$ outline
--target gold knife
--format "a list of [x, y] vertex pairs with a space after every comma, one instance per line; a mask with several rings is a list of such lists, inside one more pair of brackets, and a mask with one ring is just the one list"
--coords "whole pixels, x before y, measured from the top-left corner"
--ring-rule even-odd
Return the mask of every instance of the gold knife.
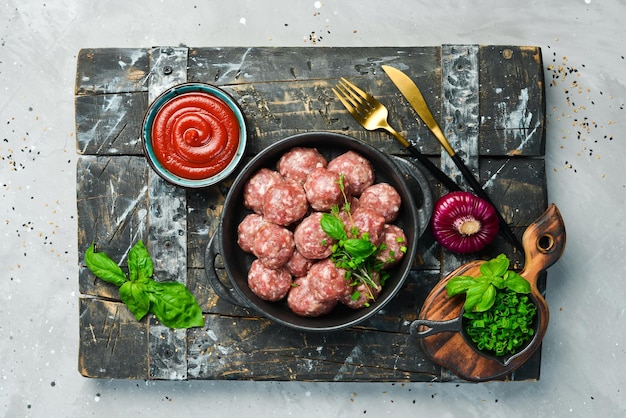
[[480, 185], [471, 171], [461, 159], [452, 147], [434, 118], [421, 92], [415, 83], [405, 74], [401, 71], [393, 67], [386, 65], [381, 66], [387, 75], [435, 136], [460, 171], [463, 176], [477, 195], [491, 204], [496, 210], [500, 223], [501, 231], [508, 242], [518, 249], [522, 249], [523, 247], [489, 197], [486, 192]]

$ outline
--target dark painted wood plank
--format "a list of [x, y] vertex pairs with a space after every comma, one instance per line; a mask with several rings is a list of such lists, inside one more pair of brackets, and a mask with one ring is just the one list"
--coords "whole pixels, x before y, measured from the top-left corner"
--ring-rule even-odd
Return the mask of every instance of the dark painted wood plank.
[[[153, 260], [155, 281], [175, 281], [187, 285], [187, 223], [186, 190], [165, 181], [150, 168], [147, 181], [149, 198], [148, 217], [148, 247]], [[186, 345], [186, 329], [177, 330], [168, 328], [152, 317], [150, 321], [150, 343], [149, 347], [150, 367], [150, 378], [154, 379], [187, 380]], [[186, 82], [187, 48], [156, 47], [150, 53], [151, 61], [148, 91], [148, 99], [151, 103], [163, 92], [177, 84]]]
[[[116, 262], [125, 268], [128, 252], [137, 241], [145, 238], [147, 230], [147, 220], [148, 196], [146, 183], [147, 175], [147, 166], [143, 157], [132, 157], [82, 156], [77, 163], [77, 194], [79, 266], [84, 267], [84, 253], [92, 243], [96, 243], [98, 251], [104, 251]], [[82, 294], [97, 295], [117, 298], [117, 288], [97, 278], [86, 269], [80, 268], [79, 290]]]
[[123, 303], [83, 297], [79, 297], [79, 321], [80, 341], [78, 357], [78, 369], [82, 376], [96, 378], [137, 379], [145, 379], [148, 375], [148, 329], [146, 319], [138, 322]]
[[149, 58], [147, 49], [133, 48], [91, 48], [79, 50], [75, 89], [76, 95], [111, 93], [119, 93], [147, 91], [147, 79], [149, 72]]
[[333, 94], [331, 89], [341, 77], [345, 77], [381, 100], [390, 109], [390, 121], [411, 140], [425, 138], [420, 145], [425, 153], [438, 154], [439, 148], [425, 126], [417, 118], [379, 66], [389, 64], [404, 70], [424, 87], [424, 94], [435, 109], [436, 116], [440, 115], [439, 47], [405, 48], [207, 48], [191, 49], [188, 72], [190, 81], [208, 82], [223, 87], [239, 101], [250, 124], [251, 152], [255, 152], [279, 138], [305, 131], [318, 130], [329, 130], [344, 133], [374, 144], [391, 153], [405, 153], [388, 134], [380, 132], [366, 132], [353, 120]]
[[545, 117], [546, 111], [543, 66], [541, 50], [539, 47], [518, 46], [485, 46], [480, 49], [481, 117], [481, 136], [480, 153], [484, 155], [518, 155], [539, 156], [545, 154]]
[[[441, 66], [442, 112], [443, 125], [439, 125], [452, 148], [470, 170], [478, 177], [478, 156], [479, 80], [478, 45], [443, 45], [442, 50]], [[441, 148], [442, 170], [466, 190], [470, 190], [465, 180], [458, 169], [445, 150]]]
[[189, 330], [189, 377], [195, 379], [252, 380], [354, 381], [433, 381], [439, 377], [439, 368], [420, 355], [416, 348], [417, 343], [410, 335], [402, 333], [387, 334], [369, 330], [349, 330], [324, 334], [319, 333], [307, 334], [280, 327], [265, 319], [249, 318], [239, 318], [235, 321], [231, 318], [220, 316], [209, 316], [207, 320], [208, 330]]
[[76, 112], [76, 127], [77, 153], [87, 155], [143, 155], [141, 140], [141, 131], [143, 119], [148, 106], [147, 95], [144, 91], [143, 92], [101, 94], [77, 96], [75, 100]]

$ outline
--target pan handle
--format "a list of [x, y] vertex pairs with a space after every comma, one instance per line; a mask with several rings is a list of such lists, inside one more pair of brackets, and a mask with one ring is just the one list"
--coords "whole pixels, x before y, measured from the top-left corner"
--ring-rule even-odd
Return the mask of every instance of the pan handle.
[[240, 299], [233, 288], [227, 288], [221, 281], [218, 276], [215, 261], [217, 255], [220, 255], [219, 246], [221, 238], [220, 230], [218, 229], [211, 238], [205, 252], [205, 273], [209, 283], [215, 292], [219, 297], [232, 304], [240, 307], [249, 308], [248, 304]]
[[[414, 200], [416, 204], [419, 226], [419, 231], [418, 236], [421, 237], [430, 221], [434, 206], [434, 201], [430, 185], [428, 180], [420, 168], [415, 163], [408, 159], [397, 156], [391, 156], [396, 165], [403, 173], [412, 177], [419, 187], [419, 190], [410, 187], [414, 195]], [[418, 192], [419, 192], [419, 196], [414, 194]]]
[[[421, 338], [436, 334], [443, 332], [461, 332], [461, 317], [457, 317], [453, 319], [444, 321], [436, 321], [424, 319], [419, 319], [412, 322], [410, 326], [410, 334]], [[418, 331], [420, 326], [425, 326], [429, 328], [423, 331]]]

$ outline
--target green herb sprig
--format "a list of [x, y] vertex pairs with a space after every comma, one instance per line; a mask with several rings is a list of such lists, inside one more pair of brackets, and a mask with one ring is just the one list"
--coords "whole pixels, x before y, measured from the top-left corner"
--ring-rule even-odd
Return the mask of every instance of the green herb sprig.
[[508, 269], [510, 263], [508, 259], [503, 253], [493, 259], [485, 262], [480, 267], [480, 271], [481, 275], [477, 277], [469, 276], [458, 276], [450, 279], [446, 285], [446, 289], [449, 296], [453, 296], [464, 293], [466, 294], [466, 299], [464, 305], [466, 311], [484, 312], [494, 305], [496, 298], [497, 289], [509, 289], [515, 292], [523, 294], [530, 293], [530, 284], [524, 278], [514, 271]]
[[121, 300], [129, 309], [136, 319], [140, 320], [149, 312], [155, 315], [160, 322], [169, 328], [183, 328], [200, 327], [204, 325], [204, 320], [201, 309], [194, 296], [182, 283], [174, 282], [158, 282], [153, 279], [153, 263], [148, 251], [141, 240], [131, 248], [128, 257], [128, 277], [118, 265], [105, 253], [95, 251], [95, 243], [86, 250], [85, 257], [85, 262], [88, 268], [94, 275], [107, 282], [118, 286]]
[[[323, 213], [320, 222], [322, 228], [329, 237], [336, 241], [332, 246], [331, 259], [337, 267], [346, 270], [346, 279], [351, 281], [350, 285], [354, 287], [364, 283], [369, 289], [379, 287], [374, 278], [378, 275], [381, 287], [390, 275], [387, 271], [383, 270], [384, 262], [377, 258], [380, 252], [387, 248], [386, 244], [376, 245], [371, 242], [367, 232], [361, 234], [356, 227], [351, 227], [349, 237], [344, 223], [340, 217], [340, 210], [338, 205], [334, 205], [329, 213]], [[342, 209], [351, 220], [350, 204], [345, 191], [343, 173], [339, 177], [338, 183], [343, 195], [344, 204]], [[351, 296], [354, 301], [359, 298], [360, 292], [355, 290]], [[369, 292], [368, 299], [373, 300], [374, 296]], [[406, 247], [402, 250], [406, 252]]]

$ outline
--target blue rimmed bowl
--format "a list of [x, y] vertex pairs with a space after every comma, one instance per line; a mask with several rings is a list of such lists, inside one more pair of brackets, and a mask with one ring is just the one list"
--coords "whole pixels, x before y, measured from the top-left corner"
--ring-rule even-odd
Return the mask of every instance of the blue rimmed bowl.
[[157, 97], [147, 110], [142, 126], [142, 140], [144, 153], [151, 167], [160, 177], [175, 185], [188, 188], [201, 188], [211, 186], [224, 180], [236, 169], [244, 154], [247, 141], [247, 131], [244, 115], [239, 105], [230, 95], [220, 88], [202, 83], [183, 83], [170, 88]]

